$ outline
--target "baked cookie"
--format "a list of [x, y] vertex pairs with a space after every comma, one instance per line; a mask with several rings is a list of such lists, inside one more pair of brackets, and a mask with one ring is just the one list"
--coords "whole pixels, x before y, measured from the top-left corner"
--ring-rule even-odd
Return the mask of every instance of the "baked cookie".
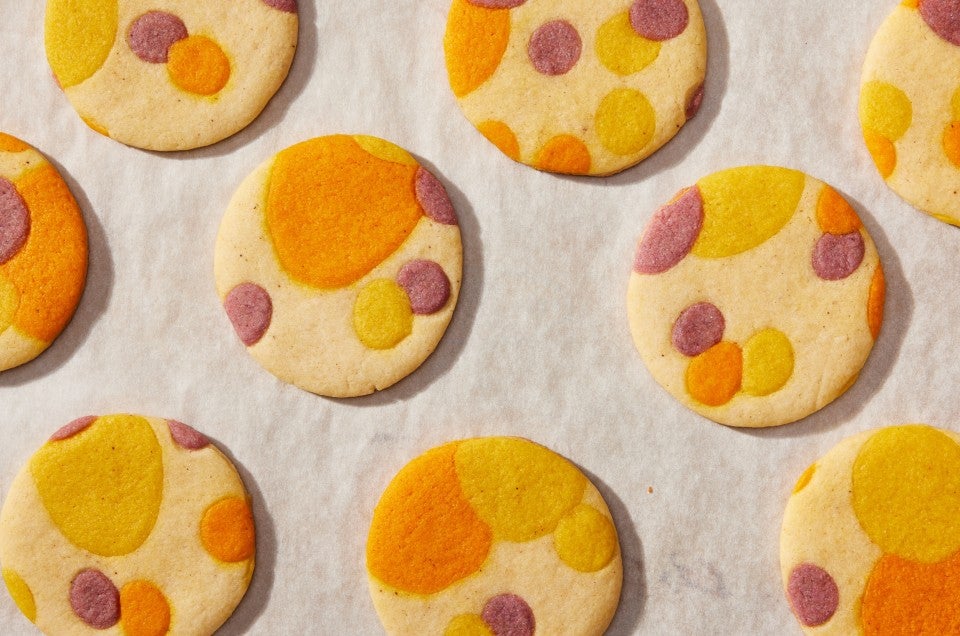
[[634, 343], [654, 378], [684, 405], [717, 422], [733, 426], [752, 427], [776, 426], [800, 419], [830, 403], [852, 385], [867, 358], [882, 324], [885, 291], [884, 278], [877, 250], [853, 208], [831, 187], [798, 171], [778, 167], [752, 166], [725, 170], [702, 179], [655, 213], [638, 245], [628, 292], [628, 312]]
[[78, 304], [84, 288], [88, 253], [86, 229], [80, 210], [67, 185], [55, 167], [38, 151], [16, 138], [0, 133], [0, 372], [32, 360], [47, 348], [68, 324]]
[[524, 439], [496, 437], [464, 440], [436, 447], [410, 462], [390, 482], [375, 509], [367, 543], [369, 585], [374, 604], [387, 633], [399, 635], [444, 634], [448, 636], [562, 634], [579, 636], [603, 634], [618, 606], [622, 577], [622, 566], [616, 529], [602, 496], [576, 466], [546, 448]]
[[786, 507], [781, 536], [781, 567], [783, 583], [791, 608], [807, 633], [884, 635], [895, 634], [960, 634], [960, 487], [960, 434], [926, 426], [908, 425], [866, 432], [844, 440], [802, 474]]
[[286, 149], [257, 168], [237, 190], [222, 221], [216, 245], [215, 272], [218, 293], [240, 339], [260, 364], [283, 380], [320, 395], [342, 397], [364, 395], [388, 387], [414, 371], [436, 347], [452, 316], [460, 287], [462, 252], [456, 214], [442, 184], [405, 150], [375, 137], [338, 135], [309, 140]]
[[444, 42], [449, 82], [467, 119], [508, 157], [537, 169], [568, 174], [608, 175], [637, 164], [669, 141], [701, 106], [708, 48], [698, 0], [452, 0]]
[[78, 418], [55, 433], [14, 479], [0, 515], [0, 562], [7, 589], [24, 615], [47, 634], [119, 634], [142, 636], [172, 633], [210, 635], [229, 617], [245, 593], [254, 568], [255, 536], [253, 517], [243, 483], [230, 461], [201, 434], [180, 422], [129, 415]]
[[285, 79], [296, 48], [298, 33], [297, 0], [82, 0], [47, 0], [45, 26], [46, 54], [55, 77], [81, 118], [94, 130], [130, 146], [159, 151], [184, 150], [212, 144], [238, 132], [256, 118]]
[[880, 173], [894, 191], [915, 207], [947, 223], [960, 226], [960, 78], [960, 5], [954, 0], [904, 0], [883, 23], [870, 46], [863, 70], [860, 100], [860, 119], [866, 144]]

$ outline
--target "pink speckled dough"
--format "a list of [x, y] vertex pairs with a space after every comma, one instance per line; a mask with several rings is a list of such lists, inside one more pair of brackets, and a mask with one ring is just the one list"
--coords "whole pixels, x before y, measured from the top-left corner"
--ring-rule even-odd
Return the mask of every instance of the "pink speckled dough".
[[794, 568], [789, 577], [787, 593], [789, 601], [798, 619], [806, 626], [815, 626], [820, 625], [828, 621], [836, 611], [839, 605], [839, 590], [833, 578], [824, 570], [814, 565], [805, 563]]
[[177, 445], [187, 450], [199, 450], [209, 445], [209, 440], [203, 435], [191, 427], [181, 422], [173, 420], [167, 422], [172, 438]]
[[655, 213], [638, 247], [634, 265], [635, 271], [642, 274], [657, 274], [668, 270], [681, 261], [691, 250], [701, 230], [704, 217], [703, 201], [699, 189], [695, 186], [685, 191], [676, 201], [661, 208]]
[[152, 63], [167, 63], [169, 48], [176, 42], [188, 37], [188, 31], [182, 20], [173, 14], [159, 11], [150, 11], [137, 18], [131, 26], [127, 36], [128, 47], [142, 60]]
[[81, 432], [90, 426], [97, 418], [96, 416], [85, 416], [74, 420], [59, 429], [50, 437], [50, 441], [61, 441], [69, 438]]
[[525, 3], [528, 0], [466, 0], [471, 4], [480, 7], [491, 9], [509, 9], [517, 7]]
[[545, 75], [554, 76], [565, 74], [573, 68], [579, 60], [582, 50], [582, 41], [576, 29], [568, 22], [564, 20], [556, 20], [547, 23], [538, 28], [532, 35], [528, 45], [528, 55], [533, 65], [537, 71]]
[[449, 298], [451, 289], [449, 279], [440, 265], [435, 262], [426, 260], [415, 260], [406, 264], [398, 273], [397, 282], [406, 292], [410, 300], [412, 312], [418, 315], [427, 315], [437, 312], [445, 306]]
[[686, 356], [694, 357], [702, 353], [722, 340], [725, 327], [725, 320], [719, 309], [710, 303], [702, 302], [689, 307], [682, 312], [675, 323], [672, 332], [672, 343], [675, 348]]
[[489, 600], [485, 605], [480, 616], [488, 626], [489, 626], [496, 636], [533, 636], [535, 629], [535, 620], [532, 610], [526, 602], [518, 596], [513, 594], [501, 594]]
[[415, 188], [417, 200], [429, 218], [439, 223], [449, 225], [457, 225], [456, 213], [443, 185], [432, 173], [421, 167], [417, 170]]
[[95, 629], [108, 629], [117, 623], [120, 617], [120, 602], [118, 590], [108, 577], [98, 570], [86, 569], [77, 574], [71, 583], [70, 592], [70, 603], [76, 615], [85, 623]]
[[297, 0], [262, 0], [266, 5], [279, 10], [291, 13], [297, 13], [298, 9]]
[[238, 336], [245, 345], [250, 346], [259, 341], [269, 327], [272, 317], [272, 301], [265, 289], [252, 283], [243, 283], [231, 289], [224, 302], [224, 308]]
[[633, 28], [638, 34], [650, 40], [663, 41], [679, 36], [686, 29], [689, 18], [689, 12], [682, 0], [635, 0], [630, 9], [630, 21]]
[[30, 228], [30, 221], [29, 212], [24, 201], [13, 184], [7, 179], [0, 177], [0, 264], [7, 262], [23, 247], [27, 240]]
[[921, 0], [919, 7], [920, 14], [931, 29], [940, 37], [954, 45], [960, 46], [960, 3], [956, 0]]
[[687, 120], [689, 120], [696, 116], [701, 107], [704, 96], [704, 85], [701, 84], [690, 99], [686, 107], [685, 115]]
[[831, 281], [844, 279], [853, 273], [858, 268], [864, 257], [865, 251], [865, 246], [862, 236], [858, 231], [843, 235], [824, 234], [818, 241], [813, 252], [811, 263], [818, 276], [822, 279]]

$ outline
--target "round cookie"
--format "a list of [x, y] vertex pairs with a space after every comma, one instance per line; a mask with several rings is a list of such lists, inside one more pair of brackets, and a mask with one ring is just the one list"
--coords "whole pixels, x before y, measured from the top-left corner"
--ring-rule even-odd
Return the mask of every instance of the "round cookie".
[[601, 635], [610, 623], [618, 604], [622, 580], [622, 565], [616, 529], [602, 496], [576, 466], [548, 449], [524, 439], [497, 437], [457, 441], [432, 449], [409, 463], [389, 483], [374, 511], [366, 548], [369, 585], [374, 605], [389, 635], [444, 634], [448, 636], [562, 634], [573, 636]]
[[38, 150], [15, 138], [0, 132], [0, 372], [32, 360], [45, 350], [68, 324], [78, 304], [85, 285], [88, 252], [86, 228], [79, 208], [67, 185], [55, 167]]
[[13, 481], [0, 515], [0, 563], [6, 587], [25, 616], [46, 634], [122, 634], [140, 636], [180, 633], [211, 635], [232, 613], [248, 587], [254, 568], [255, 538], [254, 523], [245, 487], [231, 462], [200, 433], [180, 422], [129, 415], [82, 417], [61, 428], [34, 455]]
[[878, 170], [891, 188], [913, 206], [947, 223], [960, 226], [960, 73], [960, 7], [955, 0], [904, 0], [883, 23], [870, 45], [862, 73], [859, 111], [864, 139]]
[[960, 434], [917, 424], [869, 431], [844, 440], [802, 474], [787, 505], [781, 533], [780, 554], [783, 585], [792, 609], [806, 633], [863, 634], [867, 636], [894, 634], [960, 634], [960, 486]]
[[881, 328], [885, 291], [884, 276], [876, 248], [853, 208], [831, 187], [800, 172], [779, 167], [751, 166], [725, 170], [703, 178], [655, 213], [639, 243], [628, 290], [628, 312], [634, 343], [654, 378], [684, 405], [721, 424], [745, 427], [777, 426], [803, 418], [834, 400], [853, 384]]
[[240, 131], [256, 118], [286, 78], [298, 42], [297, 0], [157, 0], [46, 0], [45, 39], [47, 57], [57, 81], [85, 123], [98, 132], [130, 146], [159, 151], [185, 150], [212, 144]]
[[537, 169], [566, 174], [609, 175], [637, 164], [669, 141], [700, 107], [706, 70], [707, 49], [705, 29], [697, 0], [473, 0], [452, 0], [444, 42], [449, 82], [467, 119], [508, 157]]
[[435, 349], [452, 317], [461, 282], [462, 250], [456, 214], [441, 182], [403, 149], [375, 137], [338, 135], [309, 140], [285, 149], [256, 169], [237, 190], [223, 219], [216, 244], [215, 273], [218, 292], [236, 332], [255, 360], [280, 379], [320, 395], [343, 397], [365, 395], [390, 386], [416, 369]]

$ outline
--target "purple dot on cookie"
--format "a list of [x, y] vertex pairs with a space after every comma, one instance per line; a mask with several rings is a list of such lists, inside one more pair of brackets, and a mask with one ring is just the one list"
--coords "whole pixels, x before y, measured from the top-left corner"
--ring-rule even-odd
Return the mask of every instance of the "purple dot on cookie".
[[821, 568], [808, 563], [797, 565], [790, 573], [787, 588], [788, 599], [795, 614], [803, 625], [812, 627], [824, 624], [833, 616], [839, 605], [839, 590], [831, 575]]
[[700, 84], [691, 96], [686, 106], [685, 115], [687, 120], [689, 120], [696, 116], [701, 107], [704, 96], [704, 84]]
[[95, 416], [85, 416], [74, 420], [57, 430], [49, 439], [49, 441], [62, 441], [74, 436], [87, 429], [98, 418]]
[[298, 9], [297, 0], [261, 0], [267, 5], [278, 10], [291, 13], [297, 13]]
[[812, 266], [818, 276], [822, 279], [830, 281], [841, 280], [851, 275], [859, 266], [864, 258], [865, 248], [863, 239], [858, 230], [844, 235], [823, 234], [817, 242], [812, 255]]
[[512, 594], [501, 594], [490, 599], [485, 605], [481, 613], [481, 617], [490, 628], [496, 636], [533, 636], [535, 629], [535, 621], [533, 613], [528, 604], [519, 596]]
[[96, 569], [86, 569], [77, 574], [72, 581], [70, 588], [70, 604], [76, 615], [85, 623], [95, 629], [108, 629], [117, 623], [120, 617], [120, 602], [118, 590], [106, 575]]
[[544, 75], [553, 76], [563, 75], [571, 70], [579, 60], [582, 50], [582, 43], [579, 33], [570, 23], [564, 20], [555, 20], [541, 25], [533, 34], [528, 44], [528, 56], [536, 70]]
[[150, 11], [137, 18], [132, 24], [128, 32], [127, 39], [128, 46], [141, 60], [151, 63], [167, 63], [169, 48], [176, 42], [188, 37], [188, 31], [182, 20], [174, 14], [158, 11]]
[[205, 436], [189, 426], [181, 422], [173, 420], [168, 420], [167, 422], [171, 437], [177, 445], [187, 450], [199, 450], [209, 445], [209, 441]]
[[30, 218], [28, 209], [25, 202], [11, 181], [0, 176], [0, 264], [7, 262], [25, 245], [29, 234], [30, 226]]
[[659, 209], [654, 215], [639, 244], [634, 263], [634, 271], [643, 274], [658, 274], [666, 271], [678, 264], [691, 250], [698, 237], [703, 224], [704, 215], [703, 202], [699, 189], [695, 186], [685, 191], [677, 200]]
[[672, 332], [672, 344], [678, 351], [687, 356], [692, 357], [699, 355], [722, 340], [725, 327], [725, 320], [720, 310], [712, 304], [707, 302], [702, 302], [690, 306], [683, 311], [675, 322]]
[[493, 9], [511, 9], [519, 6], [525, 3], [528, 0], [466, 0], [471, 4], [482, 8]]
[[960, 46], [960, 4], [955, 0], [921, 0], [919, 7], [920, 14], [929, 27], [940, 37], [953, 45]]
[[247, 347], [256, 343], [261, 339], [271, 323], [272, 315], [272, 301], [266, 290], [258, 285], [251, 283], [242, 283], [234, 288], [228, 293], [224, 302], [224, 308], [238, 336]]
[[431, 173], [420, 166], [416, 172], [415, 189], [416, 199], [428, 217], [439, 223], [449, 225], [457, 225], [457, 219], [455, 211], [443, 184]]
[[427, 315], [435, 313], [445, 306], [450, 296], [451, 287], [449, 279], [439, 263], [427, 260], [414, 260], [403, 266], [397, 277], [397, 282], [406, 292], [410, 299], [412, 312], [418, 315]]
[[688, 9], [682, 0], [635, 0], [629, 11], [631, 25], [638, 34], [650, 40], [663, 41], [679, 36], [687, 27], [689, 18]]

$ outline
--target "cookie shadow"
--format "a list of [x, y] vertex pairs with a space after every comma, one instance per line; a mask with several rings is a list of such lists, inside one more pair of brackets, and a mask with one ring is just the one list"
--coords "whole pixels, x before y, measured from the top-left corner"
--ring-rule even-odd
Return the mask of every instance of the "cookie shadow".
[[111, 296], [114, 280], [114, 267], [106, 234], [84, 190], [61, 164], [44, 154], [47, 160], [58, 170], [77, 202], [86, 225], [88, 245], [88, 264], [85, 287], [74, 315], [63, 331], [42, 354], [33, 360], [22, 365], [0, 373], [0, 387], [14, 387], [26, 384], [52, 373], [68, 361], [86, 342], [97, 319], [105, 312]]

